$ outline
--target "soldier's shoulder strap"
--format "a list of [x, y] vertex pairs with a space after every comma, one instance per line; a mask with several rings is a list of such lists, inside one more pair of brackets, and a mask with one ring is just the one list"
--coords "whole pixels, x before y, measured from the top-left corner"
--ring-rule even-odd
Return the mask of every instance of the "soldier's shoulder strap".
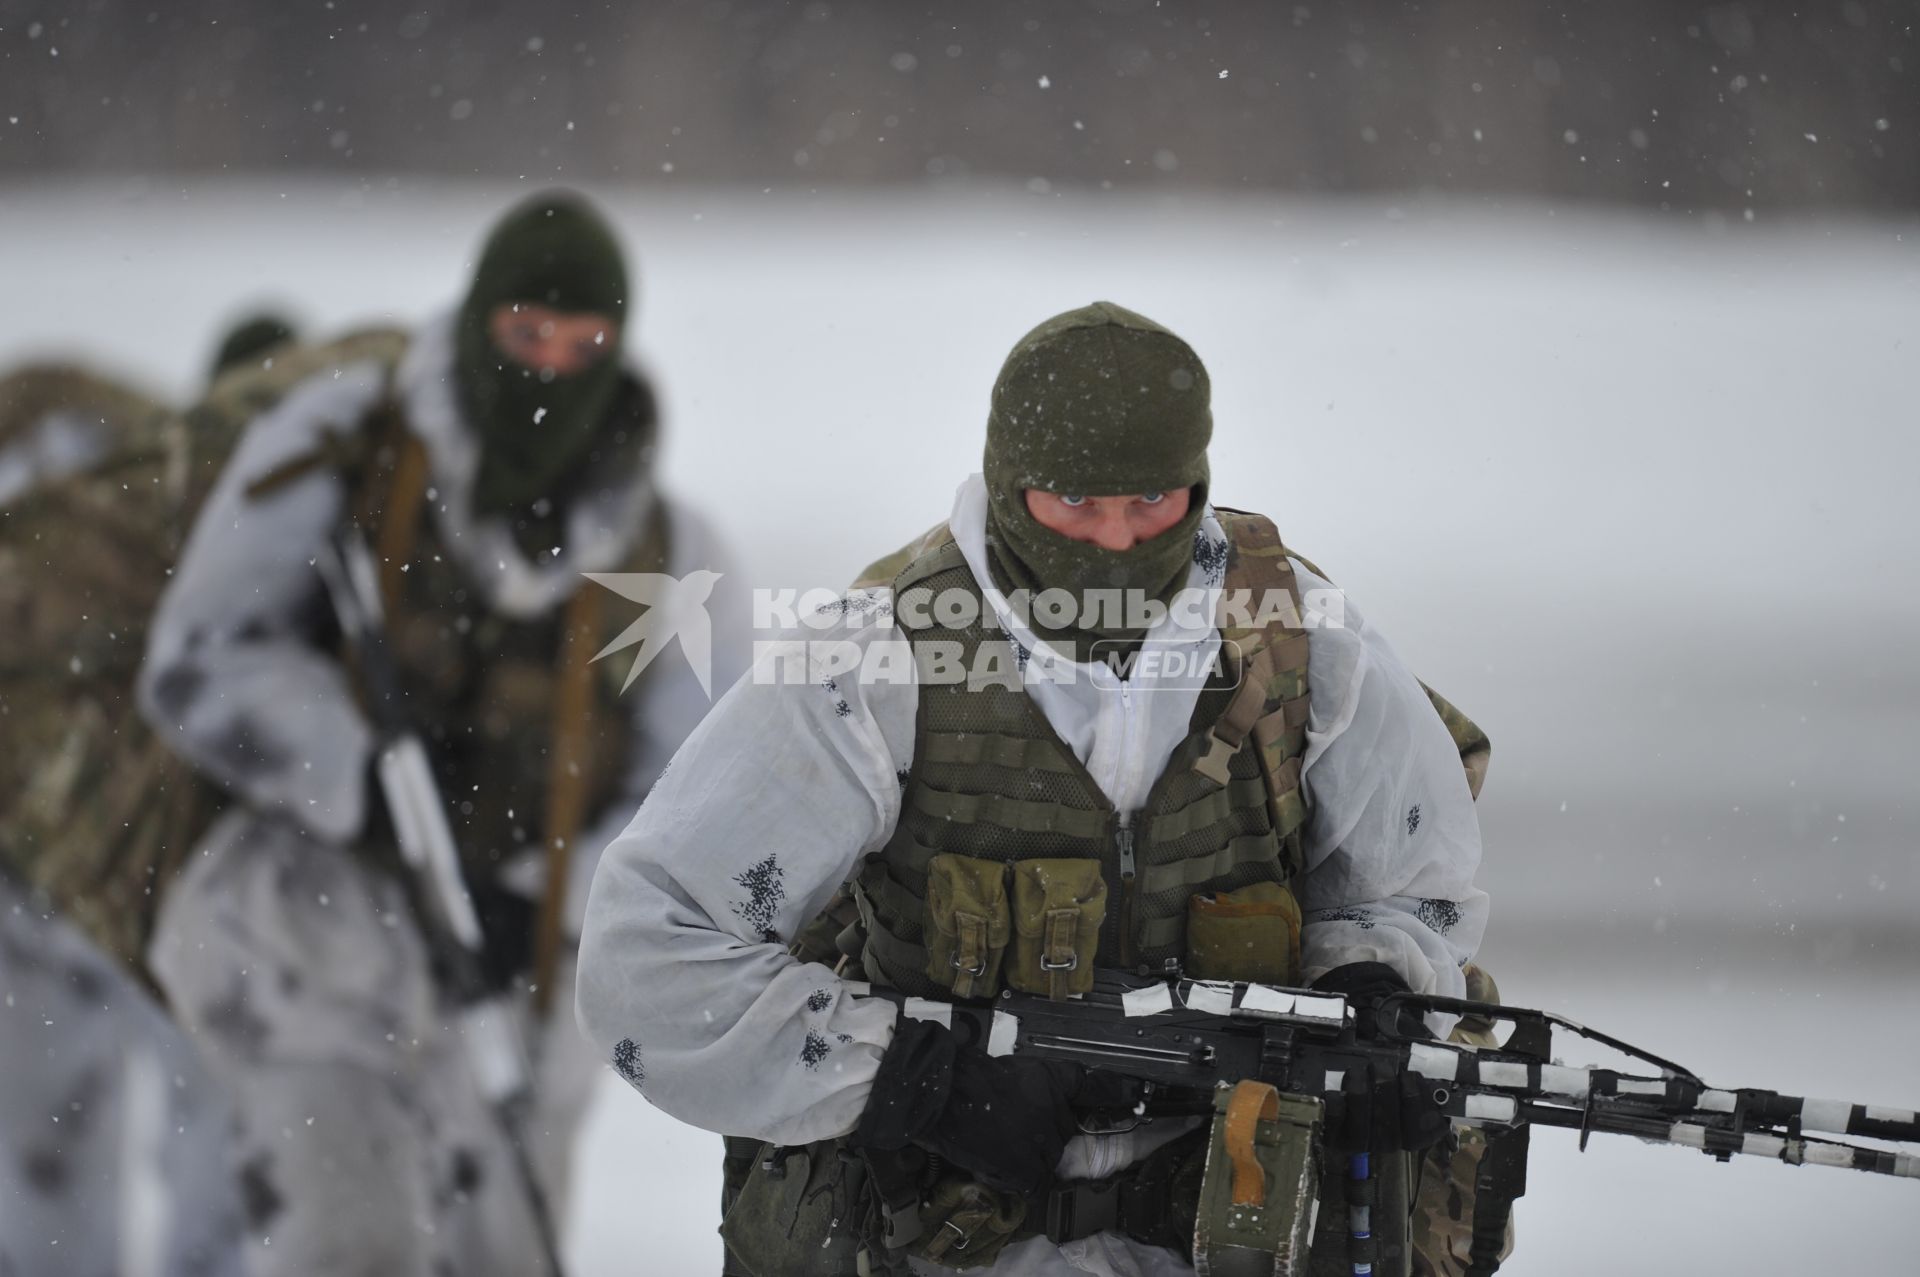
[[1209, 750], [1194, 761], [1193, 771], [1219, 786], [1230, 783], [1229, 761], [1252, 736], [1258, 761], [1274, 798], [1297, 792], [1310, 705], [1307, 675], [1310, 641], [1300, 614], [1298, 586], [1287, 551], [1273, 523], [1262, 515], [1217, 506], [1214, 512], [1228, 540], [1218, 618], [1222, 658], [1235, 683], [1226, 705], [1209, 729]]
[[[1331, 577], [1315, 563], [1282, 543], [1271, 522], [1258, 514], [1216, 506], [1215, 511], [1235, 548], [1235, 558], [1230, 560], [1227, 585], [1229, 590], [1239, 586], [1259, 590], [1262, 583], [1251, 576], [1272, 571], [1263, 565], [1276, 558], [1284, 565], [1289, 559], [1296, 561], [1316, 576], [1331, 583]], [[1490, 760], [1491, 744], [1486, 732], [1470, 717], [1424, 682], [1420, 683], [1457, 747], [1470, 791], [1476, 800], [1482, 788]], [[1293, 589], [1294, 575], [1289, 564], [1284, 576]], [[1235, 564], [1240, 565], [1240, 578], [1236, 580]]]
[[[874, 589], [902, 584], [901, 577], [910, 568], [922, 568], [921, 561], [934, 552], [953, 545], [953, 538], [948, 523], [942, 521], [891, 553], [873, 562], [857, 575], [850, 588], [859, 589]], [[925, 575], [925, 571], [916, 571], [915, 576]]]
[[[197, 451], [210, 455], [229, 452], [251, 421], [280, 402], [298, 385], [329, 369], [367, 362], [379, 364], [390, 380], [407, 350], [408, 336], [399, 329], [375, 328], [355, 331], [331, 342], [282, 349], [261, 364], [238, 367], [216, 379], [204, 398], [185, 413], [187, 428], [201, 444]], [[326, 432], [314, 448], [290, 457], [250, 484], [246, 493], [253, 498], [267, 496], [315, 469], [351, 469], [370, 456], [381, 432], [361, 429], [365, 420], [343, 431]]]

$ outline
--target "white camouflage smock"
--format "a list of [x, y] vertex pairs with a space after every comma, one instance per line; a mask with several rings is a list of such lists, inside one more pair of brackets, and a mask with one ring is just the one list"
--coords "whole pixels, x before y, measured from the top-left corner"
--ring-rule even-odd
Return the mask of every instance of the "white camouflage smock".
[[[140, 704], [155, 733], [236, 795], [165, 900], [150, 949], [149, 965], [233, 1100], [253, 1274], [529, 1274], [543, 1270], [525, 1201], [498, 1130], [471, 1077], [453, 1009], [436, 982], [397, 881], [355, 849], [370, 806], [369, 763], [376, 742], [339, 660], [324, 644], [324, 594], [312, 562], [343, 516], [346, 486], [332, 470], [318, 470], [256, 499], [245, 491], [256, 480], [363, 419], [387, 390], [385, 366], [370, 360], [325, 369], [301, 382], [252, 422], [203, 509], [150, 628]], [[605, 473], [571, 508], [558, 554], [529, 558], [501, 517], [477, 516], [468, 505], [481, 447], [455, 396], [451, 318], [426, 327], [392, 376], [396, 401], [429, 455], [429, 517], [476, 595], [469, 607], [529, 619], [561, 607], [587, 572], [618, 570], [632, 553], [652, 502], [666, 500], [641, 473]], [[684, 660], [662, 661], [631, 694], [632, 763], [621, 798], [591, 817], [572, 854], [575, 925], [595, 859], [710, 703]], [[538, 1068], [529, 1139], [550, 1200], [563, 1218], [571, 1141], [598, 1067], [562, 1011], [529, 1037]], [[670, 574], [726, 569], [721, 548], [703, 521], [669, 503]], [[745, 598], [727, 585], [708, 604], [722, 636], [743, 634]], [[526, 859], [513, 885], [537, 896], [544, 867], [536, 846]], [[719, 642], [713, 657], [716, 675], [737, 676], [745, 651]], [[557, 975], [562, 994], [570, 985], [571, 961]]]
[[[853, 994], [828, 968], [790, 958], [784, 946], [893, 833], [912, 756], [919, 693], [909, 679], [867, 684], [848, 675], [782, 682], [742, 681], [694, 732], [630, 825], [607, 849], [594, 882], [582, 939], [578, 997], [582, 1025], [626, 1079], [671, 1116], [714, 1131], [794, 1145], [847, 1134], [855, 1127], [894, 1028], [894, 1004]], [[1340, 617], [1312, 615], [1331, 587], [1295, 561], [1309, 619], [1311, 715], [1302, 777], [1309, 803], [1302, 896], [1306, 977], [1348, 962], [1383, 961], [1401, 973], [1414, 990], [1458, 997], [1486, 922], [1487, 898], [1472, 885], [1481, 850], [1478, 826], [1456, 748], [1419, 683], [1349, 601]], [[1071, 683], [1029, 682], [1028, 691], [1120, 812], [1135, 810], [1189, 726], [1195, 692], [1128, 686], [1096, 664]], [[1112, 1234], [1057, 1247], [1040, 1237], [1007, 1249], [994, 1273], [1158, 1277], [1191, 1272], [1184, 1258]], [[961, 486], [950, 524], [976, 579], [985, 583], [985, 484], [977, 474]], [[1118, 1136], [1116, 1148], [1071, 1144], [1062, 1168], [1073, 1174], [1106, 1174], [1144, 1151]], [[900, 629], [863, 624], [850, 608], [846, 620], [800, 638], [905, 644]], [[1176, 608], [1150, 638], [1205, 647], [1218, 632], [1180, 633]], [[1047, 654], [998, 606], [1002, 623], [1039, 657]], [[1218, 553], [1197, 557], [1189, 585], [1211, 586], [1198, 564], [1224, 561]], [[1210, 513], [1201, 535], [1224, 539]]]

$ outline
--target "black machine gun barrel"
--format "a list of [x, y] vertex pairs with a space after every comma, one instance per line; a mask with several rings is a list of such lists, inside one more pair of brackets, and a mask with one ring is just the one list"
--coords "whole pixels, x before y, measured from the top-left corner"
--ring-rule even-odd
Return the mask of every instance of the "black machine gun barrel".
[[[1688, 1070], [1550, 1012], [1414, 994], [1398, 994], [1368, 1008], [1326, 993], [1254, 984], [1184, 980], [1146, 981], [1102, 971], [1088, 996], [1061, 1001], [1006, 990], [990, 1004], [943, 1004], [903, 998], [903, 1013], [945, 1020], [957, 1033], [996, 1054], [1027, 1053], [1121, 1074], [1160, 1090], [1203, 1092], [1244, 1080], [1267, 1082], [1285, 1093], [1318, 1097], [1336, 1114], [1350, 1092], [1345, 1079], [1358, 1070], [1376, 1078], [1399, 1078], [1436, 1112], [1455, 1122], [1494, 1129], [1534, 1125], [1568, 1128], [1586, 1137], [1595, 1132], [1695, 1148], [1725, 1160], [1735, 1154], [1920, 1179], [1920, 1148], [1897, 1150], [1851, 1145], [1824, 1135], [1920, 1145], [1920, 1114], [1908, 1109], [1710, 1086]], [[1399, 1010], [1473, 1016], [1516, 1026], [1508, 1049], [1475, 1047], [1405, 1035], [1393, 1027]], [[1646, 1063], [1645, 1072], [1556, 1064], [1544, 1050], [1554, 1028], [1594, 1041]]]

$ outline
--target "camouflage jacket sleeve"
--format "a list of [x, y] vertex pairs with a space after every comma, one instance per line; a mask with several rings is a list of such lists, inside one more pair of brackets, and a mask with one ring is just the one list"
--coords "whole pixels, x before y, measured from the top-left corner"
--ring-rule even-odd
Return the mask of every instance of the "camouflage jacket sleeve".
[[[628, 827], [607, 848], [593, 882], [581, 943], [577, 987], [580, 1024], [620, 1075], [666, 1113], [706, 1129], [793, 1145], [841, 1135], [855, 1126], [894, 1025], [892, 1004], [859, 996], [826, 967], [790, 957], [787, 946], [825, 906], [865, 854], [878, 848], [899, 818], [901, 773], [911, 760], [916, 691], [911, 683], [835, 678], [803, 659], [798, 669], [769, 658], [725, 695], [686, 742]], [[844, 640], [862, 646], [899, 640], [894, 629], [843, 624], [805, 634], [816, 647]]]
[[1415, 991], [1464, 997], [1463, 967], [1478, 949], [1487, 916], [1487, 896], [1473, 885], [1481, 850], [1479, 827], [1458, 747], [1423, 689], [1385, 639], [1342, 594], [1305, 568], [1298, 568], [1311, 634], [1309, 674], [1313, 703], [1302, 779], [1310, 797], [1306, 872], [1302, 886], [1304, 966], [1309, 979], [1346, 962], [1381, 961], [1397, 969]]
[[285, 812], [322, 839], [348, 841], [362, 826], [372, 736], [336, 658], [317, 644], [325, 597], [312, 561], [341, 518], [345, 486], [330, 468], [316, 467], [260, 496], [247, 492], [256, 480], [354, 430], [383, 392], [385, 365], [371, 360], [342, 366], [304, 380], [251, 420], [237, 449], [203, 507], [152, 621], [138, 690], [142, 715], [173, 748], [252, 807]]

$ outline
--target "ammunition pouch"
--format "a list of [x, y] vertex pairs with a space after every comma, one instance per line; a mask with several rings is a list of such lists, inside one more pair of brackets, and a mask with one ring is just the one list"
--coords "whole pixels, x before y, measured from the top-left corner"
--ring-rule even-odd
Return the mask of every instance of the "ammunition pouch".
[[1218, 1089], [1195, 1228], [1193, 1253], [1196, 1271], [1204, 1277], [1308, 1277], [1319, 1195], [1321, 1134], [1325, 1108], [1317, 1097], [1282, 1094], [1270, 1084], [1245, 1081]]
[[1001, 862], [951, 854], [934, 855], [927, 870], [926, 933], [929, 978], [961, 998], [990, 997], [996, 992], [1009, 935], [1011, 919], [1006, 890], [1006, 865]]
[[950, 1173], [936, 1182], [922, 1206], [920, 1239], [908, 1249], [917, 1256], [960, 1271], [993, 1264], [1008, 1243], [1026, 1232], [1023, 1228], [1028, 1216], [1028, 1202], [1019, 1196], [1000, 1192], [961, 1173]]
[[1092, 986], [1100, 929], [1105, 917], [1107, 890], [1097, 858], [1037, 858], [1012, 863], [942, 852], [928, 862], [925, 912], [926, 976], [961, 999], [992, 997], [1004, 984], [1021, 991], [1058, 1000], [1088, 992]]
[[1098, 860], [1086, 858], [1051, 858], [1020, 861], [1012, 866], [1014, 949], [1007, 982], [1020, 991], [1060, 1000], [1091, 991], [1100, 928], [1105, 914], [1107, 891]]
[[726, 1248], [727, 1271], [759, 1277], [846, 1277], [856, 1271], [868, 1207], [865, 1172], [858, 1159], [844, 1153], [841, 1141], [823, 1141], [797, 1148], [761, 1144], [755, 1161], [723, 1219], [720, 1231]]
[[1189, 903], [1187, 929], [1186, 974], [1196, 979], [1250, 981], [1290, 986], [1297, 984], [1301, 963], [1301, 911], [1291, 889], [1277, 882], [1260, 882], [1233, 892], [1191, 896]]

